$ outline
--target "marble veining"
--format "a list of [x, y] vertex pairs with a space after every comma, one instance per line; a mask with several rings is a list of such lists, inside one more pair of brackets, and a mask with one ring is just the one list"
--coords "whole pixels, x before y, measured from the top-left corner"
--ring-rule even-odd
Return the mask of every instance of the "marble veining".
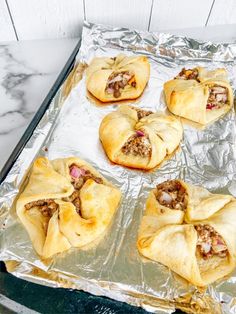
[[73, 49], [77, 41], [76, 39], [64, 39], [62, 40], [51, 40], [23, 42], [4, 44], [0, 45], [0, 169], [4, 164], [20, 138], [38, 108], [48, 92]]

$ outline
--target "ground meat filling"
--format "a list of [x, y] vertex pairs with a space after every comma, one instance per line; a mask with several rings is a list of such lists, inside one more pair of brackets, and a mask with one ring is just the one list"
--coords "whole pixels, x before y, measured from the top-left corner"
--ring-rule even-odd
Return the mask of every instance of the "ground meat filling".
[[43, 199], [45, 200], [40, 200], [31, 202], [25, 205], [26, 210], [29, 210], [34, 207], [38, 207], [36, 208], [41, 212], [44, 217], [52, 217], [54, 213], [58, 208], [58, 204], [52, 199]]
[[150, 143], [148, 135], [142, 130], [138, 130], [137, 129], [136, 134], [132, 135], [123, 146], [121, 149], [121, 150], [124, 154], [129, 155], [145, 157], [150, 157], [151, 155], [152, 150], [151, 143]]
[[192, 69], [187, 69], [183, 68], [179, 74], [174, 78], [176, 79], [191, 80], [195, 80], [199, 82], [198, 75], [198, 70], [196, 68]]
[[137, 112], [138, 118], [139, 120], [143, 118], [144, 117], [151, 115], [149, 114], [154, 114], [152, 113], [154, 112], [145, 110], [134, 108]]
[[214, 228], [209, 225], [201, 224], [195, 226], [195, 230], [196, 230], [198, 235], [197, 246], [197, 250], [200, 255], [203, 259], [208, 259], [213, 256], [218, 256], [223, 258], [227, 256], [228, 252], [228, 250], [225, 242], [221, 236]]
[[106, 87], [106, 92], [109, 94], [114, 94], [112, 95], [116, 98], [119, 98], [121, 95], [122, 90], [126, 87], [124, 86], [131, 85], [132, 87], [136, 87], [136, 83], [134, 79], [134, 74], [129, 71], [123, 71], [121, 72], [114, 72], [109, 76]]
[[171, 181], [166, 181], [156, 186], [156, 190], [155, 195], [158, 202], [162, 205], [174, 210], [180, 210], [185, 211], [187, 207], [187, 192], [186, 190], [179, 181], [175, 180], [169, 180]]
[[226, 87], [221, 86], [217, 85], [213, 85], [213, 86], [209, 88], [209, 97], [207, 103], [206, 109], [210, 110], [214, 109], [218, 109], [227, 104], [228, 100], [228, 91]]
[[[73, 185], [75, 190], [74, 191], [69, 197], [65, 197], [61, 199], [64, 201], [68, 201], [73, 203], [76, 208], [76, 212], [80, 213], [81, 207], [80, 194], [80, 190], [85, 182], [89, 179], [93, 179], [96, 183], [100, 184], [104, 183], [102, 179], [93, 175], [90, 171], [80, 167], [74, 164], [73, 163], [70, 167], [71, 182]], [[26, 210], [30, 210], [31, 208], [36, 207], [41, 212], [44, 217], [51, 217], [58, 208], [59, 205], [52, 199], [46, 199], [42, 200], [39, 200], [31, 202], [25, 205]]]
[[73, 203], [76, 208], [77, 213], [80, 213], [81, 209], [80, 190], [84, 184], [88, 179], [93, 179], [96, 183], [101, 184], [104, 182], [101, 178], [97, 177], [88, 170], [85, 169], [74, 164], [73, 164], [69, 167], [71, 178], [71, 182], [73, 185], [75, 190], [74, 191], [69, 197], [63, 198], [64, 201], [69, 201]]

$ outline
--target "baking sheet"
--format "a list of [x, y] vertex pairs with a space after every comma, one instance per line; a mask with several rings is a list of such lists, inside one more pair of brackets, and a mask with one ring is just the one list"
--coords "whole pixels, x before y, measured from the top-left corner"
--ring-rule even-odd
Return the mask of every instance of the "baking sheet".
[[[157, 170], [146, 172], [125, 168], [111, 163], [106, 157], [98, 137], [98, 128], [103, 117], [124, 103], [150, 110], [167, 112], [162, 90], [164, 82], [172, 78], [184, 67], [189, 68], [198, 65], [213, 69], [217, 67], [225, 67], [228, 71], [232, 87], [236, 88], [236, 66], [235, 61], [236, 45], [232, 44], [217, 45], [210, 43], [201, 43], [194, 40], [167, 34], [159, 34], [129, 30], [124, 28], [114, 28], [85, 22], [81, 48], [77, 58], [77, 66], [70, 76], [58, 92], [34, 133], [0, 188], [0, 259], [5, 261], [9, 271], [19, 277], [35, 282], [56, 287], [68, 287], [85, 290], [94, 294], [106, 296], [138, 306], [157, 313], [172, 313], [177, 307], [187, 312], [200, 313], [236, 313], [236, 272], [229, 279], [210, 285], [206, 291], [199, 291], [162, 265], [142, 258], [136, 248], [137, 233], [148, 193], [157, 184], [165, 180], [179, 178], [196, 185], [201, 185], [213, 192], [236, 195], [236, 155], [235, 145], [236, 133], [234, 109], [218, 121], [203, 130], [184, 120], [184, 137], [179, 149], [173, 157], [165, 162]], [[104, 237], [85, 250], [73, 249], [46, 263], [41, 262], [35, 253], [25, 229], [18, 221], [14, 212], [14, 207], [10, 210], [26, 170], [37, 155], [44, 155], [51, 159], [70, 156], [77, 156], [89, 162], [109, 180], [122, 190], [123, 197], [122, 202], [110, 227]], [[149, 83], [142, 96], [134, 101], [127, 101], [109, 105], [102, 105], [86, 92], [84, 70], [94, 56], [114, 56], [122, 52], [129, 55], [136, 54], [143, 54], [149, 57], [151, 72]]]

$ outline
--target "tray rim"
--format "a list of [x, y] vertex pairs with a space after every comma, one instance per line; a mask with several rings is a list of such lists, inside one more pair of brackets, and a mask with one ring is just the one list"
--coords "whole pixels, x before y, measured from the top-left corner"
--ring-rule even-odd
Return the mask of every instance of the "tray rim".
[[52, 86], [36, 112], [32, 118], [29, 124], [18, 142], [0, 171], [0, 186], [8, 174], [21, 152], [31, 137], [35, 129], [46, 111], [57, 92], [74, 67], [76, 59], [76, 56], [81, 46], [82, 37], [79, 37], [79, 39], [71, 54], [59, 74], [56, 80]]
[[[4, 164], [0, 172], [0, 186], [8, 174], [21, 152], [31, 137], [35, 129], [49, 106], [52, 100], [63, 83], [73, 69], [75, 64], [77, 54], [81, 46], [81, 38], [80, 36], [71, 54], [60, 72], [57, 77], [54, 83], [48, 92], [38, 109], [35, 113], [23, 134], [11, 153], [7, 160]], [[4, 262], [0, 260], [0, 273], [6, 273], [5, 266]], [[1, 306], [1, 301], [0, 304]]]
[[[36, 112], [35, 113], [26, 129], [18, 142], [0, 171], [0, 186], [8, 174], [21, 152], [24, 148], [27, 143], [30, 139], [35, 129], [49, 106], [50, 106], [51, 102], [61, 86], [72, 71], [76, 63], [76, 57], [78, 53], [81, 46], [82, 39], [80, 36], [71, 54], [56, 79], [49, 91]], [[9, 274], [6, 269], [4, 261], [0, 261], [0, 273], [5, 273]], [[32, 311], [32, 308], [20, 303], [16, 304], [23, 305], [26, 310]], [[146, 311], [141, 308], [137, 308], [131, 305], [127, 304], [127, 305], [133, 307], [135, 312], [137, 310]], [[12, 309], [3, 306], [3, 310], [9, 310], [9, 313], [13, 313]], [[103, 296], [95, 296], [101, 298], [102, 302], [106, 298]], [[15, 276], [14, 276], [14, 277], [17, 280], [21, 279]], [[117, 304], [121, 302], [113, 300]], [[45, 287], [39, 284], [36, 284], [38, 286]], [[113, 309], [108, 305], [107, 305], [109, 309]], [[94, 296], [88, 292], [85, 293]], [[123, 309], [123, 303], [120, 308]], [[72, 289], [67, 289], [65, 290], [69, 291]], [[0, 307], [2, 304], [0, 299], [0, 301]], [[99, 303], [95, 300], [95, 304]], [[102, 306], [99, 307], [102, 308]]]

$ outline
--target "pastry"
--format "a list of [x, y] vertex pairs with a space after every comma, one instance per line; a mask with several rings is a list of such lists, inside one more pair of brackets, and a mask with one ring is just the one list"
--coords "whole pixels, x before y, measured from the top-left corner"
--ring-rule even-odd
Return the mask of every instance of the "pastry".
[[179, 180], [171, 180], [158, 184], [155, 189], [151, 190], [147, 199], [146, 206], [146, 213], [150, 216], [166, 217], [173, 223], [182, 223], [184, 219], [185, 212], [186, 212], [189, 201], [189, 193], [187, 185], [183, 181]]
[[140, 254], [150, 259], [161, 263], [168, 267], [191, 283], [196, 286], [205, 286], [231, 273], [236, 265], [236, 201], [232, 196], [228, 195], [213, 194], [203, 188], [190, 185], [180, 180], [170, 180], [157, 185], [156, 189], [151, 191], [147, 201], [146, 208], [140, 227], [137, 245]]
[[161, 113], [155, 113], [126, 105], [120, 105], [118, 110], [108, 114], [102, 121], [100, 126], [99, 133], [100, 139], [104, 149], [108, 157], [112, 162], [132, 168], [149, 169], [153, 168], [160, 163], [177, 148], [182, 138], [182, 126], [179, 120], [172, 116], [168, 116]]
[[211, 71], [207, 71], [205, 68], [199, 67], [192, 69], [184, 69], [173, 79], [164, 84], [164, 92], [168, 109], [173, 113], [177, 115], [199, 123], [204, 125], [216, 120], [228, 111], [229, 111], [233, 104], [233, 93], [228, 79], [226, 69], [218, 69]]
[[102, 57], [97, 57], [92, 60], [86, 71], [86, 82], [87, 90], [94, 96], [102, 102], [107, 102], [118, 101], [128, 99], [136, 99], [142, 94], [150, 76], [150, 65], [146, 56], [125, 56], [123, 53], [114, 58]]
[[48, 258], [57, 253], [62, 252], [72, 247], [78, 247], [85, 246], [93, 241], [104, 232], [110, 223], [119, 203], [121, 195], [120, 191], [114, 187], [92, 167], [84, 161], [75, 157], [54, 160], [50, 161], [43, 157], [39, 157], [35, 161], [31, 170], [27, 184], [18, 198], [16, 205], [16, 210], [17, 214], [28, 233], [35, 249], [38, 254], [44, 258]]

